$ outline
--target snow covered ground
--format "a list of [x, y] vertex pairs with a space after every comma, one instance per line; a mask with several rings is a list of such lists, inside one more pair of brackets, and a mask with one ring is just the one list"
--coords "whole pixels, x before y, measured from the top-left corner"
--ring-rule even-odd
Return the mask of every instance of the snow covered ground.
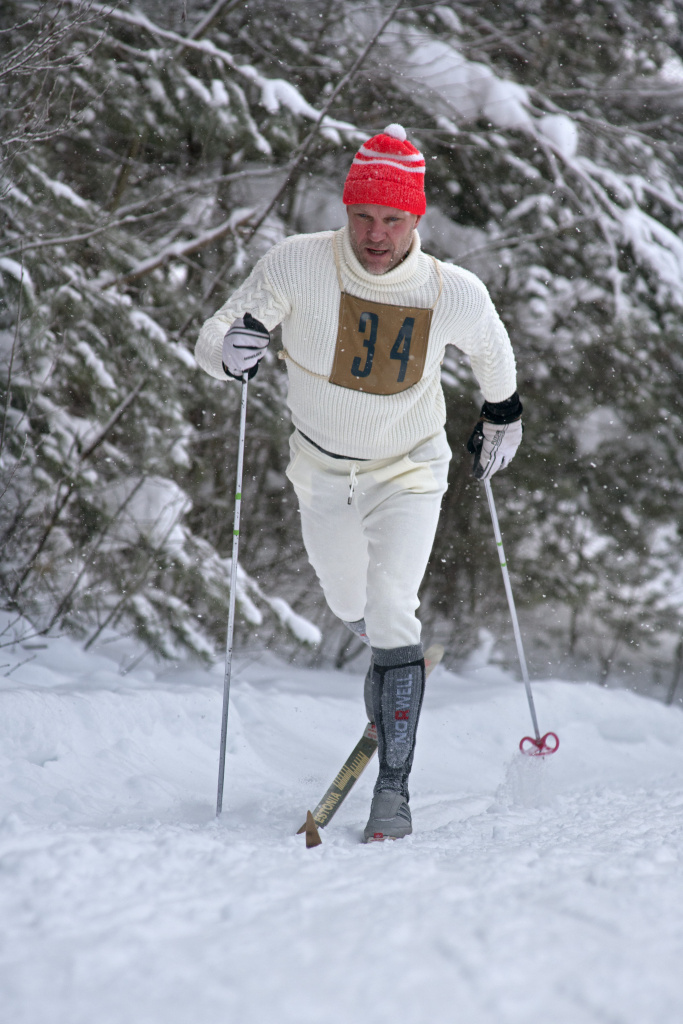
[[85, 655], [71, 640], [58, 639], [41, 648], [0, 649], [0, 778], [0, 1019], [15, 1024], [349, 1024], [353, 1022], [511, 1024], [539, 1019], [557, 1024], [672, 1024], [683, 1020], [683, 714], [625, 691], [548, 680], [534, 684], [541, 727], [558, 731], [562, 747], [549, 759], [523, 758], [515, 748], [529, 727], [523, 686], [492, 666], [460, 677], [438, 668], [429, 683], [413, 780], [414, 836], [396, 843], [360, 845], [375, 769], [362, 778], [313, 851], [294, 833], [308, 808], [314, 806], [363, 727], [360, 675], [292, 669], [272, 659], [237, 660], [231, 707], [225, 813], [214, 819], [222, 672], [188, 665], [155, 669], [143, 661], [125, 676], [118, 670], [127, 653], [110, 645]]

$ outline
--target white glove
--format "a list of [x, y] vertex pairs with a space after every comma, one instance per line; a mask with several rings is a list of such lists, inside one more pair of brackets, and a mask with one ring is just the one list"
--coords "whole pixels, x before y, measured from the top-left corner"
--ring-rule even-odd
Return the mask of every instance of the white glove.
[[[522, 406], [516, 392], [511, 398], [499, 403], [484, 403], [479, 420], [467, 444], [468, 451], [474, 455], [472, 474], [479, 479], [487, 479], [500, 469], [506, 467], [514, 456], [522, 440], [523, 430], [521, 418]], [[500, 420], [509, 416], [513, 422], [493, 422], [488, 417]]]
[[245, 374], [249, 380], [256, 374], [259, 363], [270, 341], [270, 336], [265, 326], [246, 312], [243, 318], [237, 318], [224, 336], [222, 355], [223, 370], [230, 376], [237, 379], [243, 379]]
[[522, 424], [519, 420], [513, 423], [498, 425], [488, 422], [484, 422], [478, 425], [473, 435], [475, 450], [475, 458], [472, 472], [474, 476], [480, 479], [488, 479], [496, 472], [508, 465], [514, 456], [522, 440]]

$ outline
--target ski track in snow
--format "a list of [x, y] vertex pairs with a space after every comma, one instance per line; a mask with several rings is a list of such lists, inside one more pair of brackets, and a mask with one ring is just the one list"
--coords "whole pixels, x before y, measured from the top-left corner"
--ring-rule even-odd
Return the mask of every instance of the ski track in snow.
[[683, 924], [678, 908], [683, 900], [683, 714], [628, 692], [549, 680], [534, 685], [540, 724], [560, 733], [561, 750], [546, 760], [521, 756], [515, 746], [529, 728], [523, 686], [493, 666], [460, 677], [438, 668], [430, 679], [412, 782], [415, 835], [395, 843], [360, 845], [376, 769], [371, 766], [323, 834], [323, 846], [308, 851], [295, 830], [321, 795], [363, 729], [361, 675], [293, 669], [272, 659], [237, 662], [231, 700], [224, 814], [214, 818], [223, 667], [138, 668], [122, 677], [115, 661], [60, 638], [0, 683], [0, 1021], [15, 1024], [200, 1024], [219, 1020], [244, 1024], [345, 1024], [358, 1019], [416, 1024], [455, 1020], [470, 1024], [514, 1024], [540, 1018], [560, 1024], [673, 1024], [683, 1019]]

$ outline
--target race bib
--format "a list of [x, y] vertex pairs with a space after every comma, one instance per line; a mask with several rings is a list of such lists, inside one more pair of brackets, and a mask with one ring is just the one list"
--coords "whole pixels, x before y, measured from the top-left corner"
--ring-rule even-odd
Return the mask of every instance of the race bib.
[[333, 366], [328, 382], [342, 387], [377, 395], [392, 395], [408, 389], [417, 383], [423, 375], [433, 310], [429, 308], [389, 305], [361, 299], [342, 291], [339, 312], [339, 326]]

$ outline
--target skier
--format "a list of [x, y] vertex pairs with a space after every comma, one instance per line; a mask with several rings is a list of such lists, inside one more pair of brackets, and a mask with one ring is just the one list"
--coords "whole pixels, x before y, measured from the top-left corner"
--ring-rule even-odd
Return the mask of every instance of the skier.
[[408, 785], [425, 677], [417, 597], [434, 539], [451, 456], [444, 431], [446, 412], [439, 371], [447, 343], [466, 353], [485, 400], [468, 448], [474, 454], [473, 475], [485, 479], [511, 461], [522, 438], [522, 407], [516, 389], [515, 361], [509, 338], [483, 283], [472, 273], [422, 253], [417, 227], [426, 207], [423, 156], [408, 140], [402, 126], [393, 124], [361, 146], [354, 158], [342, 192], [349, 222], [340, 230], [293, 236], [269, 250], [220, 310], [203, 325], [196, 346], [197, 363], [218, 380], [252, 378], [268, 345], [270, 331], [280, 323], [288, 375], [288, 402], [294, 426], [287, 473], [299, 500], [304, 544], [331, 610], [372, 649], [365, 691], [368, 718], [377, 725], [379, 770], [364, 841], [402, 837], [412, 832]]

